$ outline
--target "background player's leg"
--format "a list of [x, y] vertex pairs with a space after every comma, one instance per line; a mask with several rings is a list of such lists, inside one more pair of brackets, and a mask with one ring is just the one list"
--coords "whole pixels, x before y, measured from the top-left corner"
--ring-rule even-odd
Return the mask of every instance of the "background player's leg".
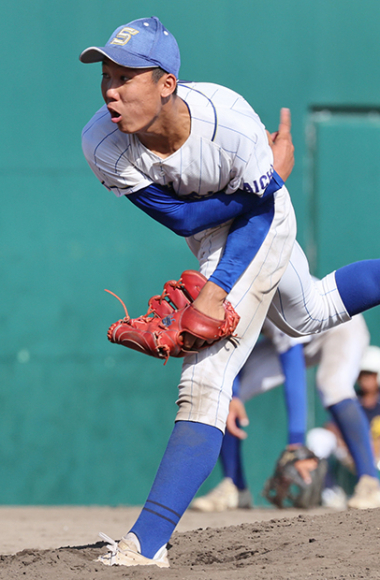
[[377, 471], [370, 441], [370, 430], [368, 421], [357, 399], [346, 399], [333, 405], [328, 408], [332, 416], [340, 431], [354, 461], [358, 478], [364, 475], [377, 478]]
[[[236, 505], [232, 507], [251, 507], [251, 503], [245, 477], [242, 458], [242, 440], [231, 434], [227, 429], [223, 439], [220, 455], [220, 459], [224, 478], [229, 478], [233, 483], [236, 496]], [[239, 398], [240, 385], [241, 383], [240, 379], [241, 371], [235, 378], [233, 383], [232, 394], [234, 398]], [[239, 500], [239, 492], [244, 492], [248, 491], [246, 505], [240, 505]], [[240, 429], [240, 421], [236, 418], [236, 424]]]
[[287, 350], [279, 355], [285, 379], [284, 384], [284, 392], [287, 412], [288, 442], [289, 445], [296, 444], [305, 444], [307, 417], [307, 395], [306, 368], [302, 344], [297, 344]]
[[231, 478], [238, 490], [243, 490], [247, 489], [247, 485], [243, 467], [241, 449], [241, 440], [227, 431], [226, 432], [223, 441], [220, 456], [224, 477]]
[[370, 335], [363, 316], [357, 314], [348, 322], [332, 329], [317, 338], [321, 346], [320, 362], [316, 378], [318, 390], [323, 404], [331, 413], [354, 460], [357, 476], [368, 475], [372, 477], [377, 477], [377, 471], [375, 467], [375, 460], [370, 440], [369, 426], [357, 399], [354, 387], [360, 371], [360, 366], [363, 355], [370, 341]]
[[206, 512], [222, 512], [230, 509], [243, 508], [247, 509], [252, 507], [252, 500], [251, 495], [247, 487], [243, 468], [241, 444], [241, 440], [227, 431], [224, 436], [219, 458], [221, 463], [223, 478], [221, 482], [208, 493], [195, 499], [192, 503], [191, 508], [197, 511]]

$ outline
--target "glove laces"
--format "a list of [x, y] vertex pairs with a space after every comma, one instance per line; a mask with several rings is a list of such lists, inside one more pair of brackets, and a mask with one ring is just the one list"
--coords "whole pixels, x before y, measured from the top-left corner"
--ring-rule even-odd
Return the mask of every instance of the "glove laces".
[[124, 309], [126, 315], [125, 320], [126, 318], [126, 321], [130, 320], [130, 317], [128, 313], [127, 308], [125, 304], [120, 297], [119, 298], [116, 294], [109, 290], [105, 289], [105, 291], [109, 293], [119, 300], [119, 301], [122, 305]]

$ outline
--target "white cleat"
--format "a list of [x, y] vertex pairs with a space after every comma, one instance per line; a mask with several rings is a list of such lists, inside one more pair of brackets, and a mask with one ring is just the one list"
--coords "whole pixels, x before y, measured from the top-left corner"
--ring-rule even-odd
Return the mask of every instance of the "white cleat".
[[169, 567], [169, 563], [168, 559], [166, 546], [163, 546], [155, 555], [152, 559], [143, 556], [140, 552], [140, 546], [139, 541], [135, 534], [130, 532], [118, 542], [115, 541], [103, 533], [99, 533], [99, 536], [109, 544], [107, 546], [109, 553], [102, 556], [99, 556], [97, 560], [108, 566], [119, 565], [126, 566], [149, 565], [155, 565], [159, 567], [165, 568]]
[[360, 476], [360, 478], [355, 488], [354, 494], [348, 501], [348, 507], [358, 509], [372, 509], [380, 507], [380, 483], [378, 479], [367, 475]]
[[239, 490], [233, 482], [231, 478], [224, 478], [221, 483], [217, 485], [214, 489], [204, 496], [194, 499], [190, 507], [194, 510], [202, 512], [221, 512], [236, 508], [249, 509], [252, 507], [252, 498], [248, 489], [244, 490]]

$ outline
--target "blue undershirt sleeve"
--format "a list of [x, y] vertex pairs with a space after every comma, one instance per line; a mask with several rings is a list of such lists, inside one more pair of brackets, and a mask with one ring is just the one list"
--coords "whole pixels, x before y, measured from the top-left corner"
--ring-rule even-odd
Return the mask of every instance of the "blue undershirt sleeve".
[[222, 258], [210, 279], [228, 293], [253, 259], [261, 246], [270, 227], [274, 214], [274, 193], [285, 184], [275, 171], [271, 181], [262, 197], [247, 193], [240, 190], [231, 195], [220, 192], [216, 193], [209, 197], [200, 199], [178, 198], [170, 188], [154, 184], [126, 197], [135, 205], [141, 209], [151, 217], [180, 236], [188, 237], [206, 229], [220, 225], [234, 218]]
[[209, 280], [221, 287], [228, 293], [253, 260], [264, 241], [272, 222], [274, 215], [274, 199], [273, 194], [269, 194], [262, 202], [261, 206], [236, 218], [230, 228], [223, 254], [217, 266]]
[[188, 237], [206, 229], [217, 226], [237, 217], [247, 211], [252, 211], [261, 202], [259, 197], [239, 190], [234, 195], [227, 195], [221, 191], [210, 197], [198, 199], [178, 198], [170, 188], [153, 184], [150, 186], [125, 197], [151, 217], [180, 236]]

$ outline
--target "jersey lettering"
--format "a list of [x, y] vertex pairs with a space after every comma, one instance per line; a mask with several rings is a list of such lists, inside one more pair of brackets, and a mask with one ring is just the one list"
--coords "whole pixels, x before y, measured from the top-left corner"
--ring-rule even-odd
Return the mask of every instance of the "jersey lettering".
[[124, 27], [124, 28], [120, 30], [113, 40], [109, 43], [112, 44], [120, 46], [123, 46], [128, 43], [132, 36], [137, 34], [140, 32], [130, 27]]
[[265, 189], [270, 182], [273, 174], [273, 166], [269, 171], [261, 176], [258, 181], [254, 179], [251, 184], [245, 181], [243, 185], [243, 190], [249, 193], [256, 193], [256, 194]]
[[253, 184], [254, 187], [252, 189], [252, 186], [247, 182], [246, 181], [243, 185], [243, 190], [249, 193], [258, 193], [259, 191], [259, 189], [257, 181], [254, 180], [252, 184]]
[[260, 185], [261, 189], [263, 189], [268, 185], [269, 181], [267, 174], [264, 174], [260, 179]]

